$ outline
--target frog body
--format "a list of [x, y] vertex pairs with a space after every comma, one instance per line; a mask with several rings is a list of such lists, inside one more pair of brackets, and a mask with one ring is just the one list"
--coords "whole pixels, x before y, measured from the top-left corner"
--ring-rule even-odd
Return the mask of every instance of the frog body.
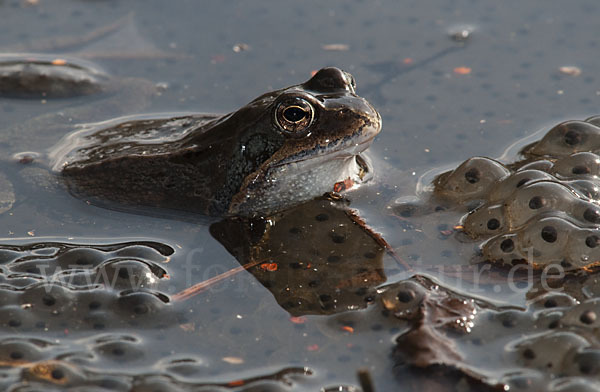
[[190, 115], [162, 118], [126, 118], [104, 123], [72, 133], [51, 150], [52, 167], [67, 183], [71, 192], [88, 200], [115, 202], [122, 206], [142, 206], [180, 210], [209, 215], [245, 215], [268, 214], [310, 199], [332, 190], [334, 183], [350, 178], [360, 183], [368, 169], [364, 160], [356, 157], [368, 147], [381, 128], [381, 118], [375, 109], [365, 100], [355, 94], [355, 83], [351, 75], [336, 68], [323, 68], [305, 83], [264, 94], [235, 112], [223, 116], [207, 115]]

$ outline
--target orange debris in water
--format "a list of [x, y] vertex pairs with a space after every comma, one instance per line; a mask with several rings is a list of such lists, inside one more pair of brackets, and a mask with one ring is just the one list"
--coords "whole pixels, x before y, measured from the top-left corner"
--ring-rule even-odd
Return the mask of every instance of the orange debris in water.
[[55, 59], [53, 60], [52, 60], [51, 64], [54, 65], [60, 66], [68, 64], [67, 63], [67, 61], [63, 59]]
[[295, 324], [302, 324], [306, 322], [306, 318], [301, 316], [299, 317], [290, 317], [290, 321]]
[[271, 263], [264, 263], [260, 265], [260, 268], [264, 270], [272, 272], [273, 271], [277, 271], [278, 267], [277, 263], [273, 263], [275, 262]]
[[470, 67], [460, 66], [462, 67], [458, 67], [454, 68], [454, 73], [461, 75], [466, 75], [471, 73], [472, 69]]
[[307, 350], [310, 351], [317, 351], [319, 348], [320, 347], [316, 344], [311, 345], [307, 346]]
[[348, 178], [343, 181], [337, 182], [334, 186], [333, 190], [338, 193], [350, 188], [355, 184], [351, 178]]
[[353, 333], [354, 331], [353, 327], [349, 326], [342, 326], [341, 329], [350, 333]]
[[241, 386], [245, 384], [245, 381], [243, 380], [236, 380], [228, 383], [228, 386], [232, 387]]
[[319, 70], [312, 70], [310, 73], [311, 77], [315, 76], [318, 71]]
[[216, 54], [211, 57], [211, 64], [219, 64], [225, 62], [226, 59], [224, 55], [222, 54]]
[[415, 61], [411, 58], [405, 58], [401, 61], [405, 64], [408, 65], [413, 63]]

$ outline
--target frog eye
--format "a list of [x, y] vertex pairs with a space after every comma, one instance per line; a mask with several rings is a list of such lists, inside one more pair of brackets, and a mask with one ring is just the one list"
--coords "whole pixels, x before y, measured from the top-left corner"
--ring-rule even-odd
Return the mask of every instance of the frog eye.
[[307, 131], [314, 119], [314, 109], [312, 105], [303, 99], [298, 98], [293, 100], [281, 103], [277, 108], [275, 114], [275, 118], [276, 122], [283, 132], [288, 135], [294, 137], [302, 137], [307, 135]]

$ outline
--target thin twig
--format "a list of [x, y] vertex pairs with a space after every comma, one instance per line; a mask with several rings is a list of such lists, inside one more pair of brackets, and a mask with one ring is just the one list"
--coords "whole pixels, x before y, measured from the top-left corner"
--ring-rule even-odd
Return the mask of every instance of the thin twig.
[[215, 284], [221, 281], [237, 274], [240, 272], [247, 270], [263, 262], [263, 260], [257, 260], [232, 269], [223, 273], [196, 284], [172, 296], [173, 301], [179, 301], [188, 299], [206, 290]]

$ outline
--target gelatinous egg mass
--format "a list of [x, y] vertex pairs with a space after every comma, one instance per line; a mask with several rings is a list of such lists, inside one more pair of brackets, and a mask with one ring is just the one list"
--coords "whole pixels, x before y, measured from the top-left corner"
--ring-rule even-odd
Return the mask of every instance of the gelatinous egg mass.
[[548, 131], [541, 140], [527, 146], [521, 152], [520, 160], [506, 164], [492, 159], [481, 157], [470, 158], [453, 170], [439, 175], [434, 181], [434, 197], [456, 208], [465, 208], [470, 211], [462, 218], [461, 224], [465, 233], [474, 240], [481, 241], [481, 255], [484, 260], [510, 265], [529, 264], [539, 269], [552, 264], [559, 265], [568, 270], [590, 267], [600, 265], [600, 141], [600, 117], [593, 117], [583, 121], [567, 121], [557, 125]]

